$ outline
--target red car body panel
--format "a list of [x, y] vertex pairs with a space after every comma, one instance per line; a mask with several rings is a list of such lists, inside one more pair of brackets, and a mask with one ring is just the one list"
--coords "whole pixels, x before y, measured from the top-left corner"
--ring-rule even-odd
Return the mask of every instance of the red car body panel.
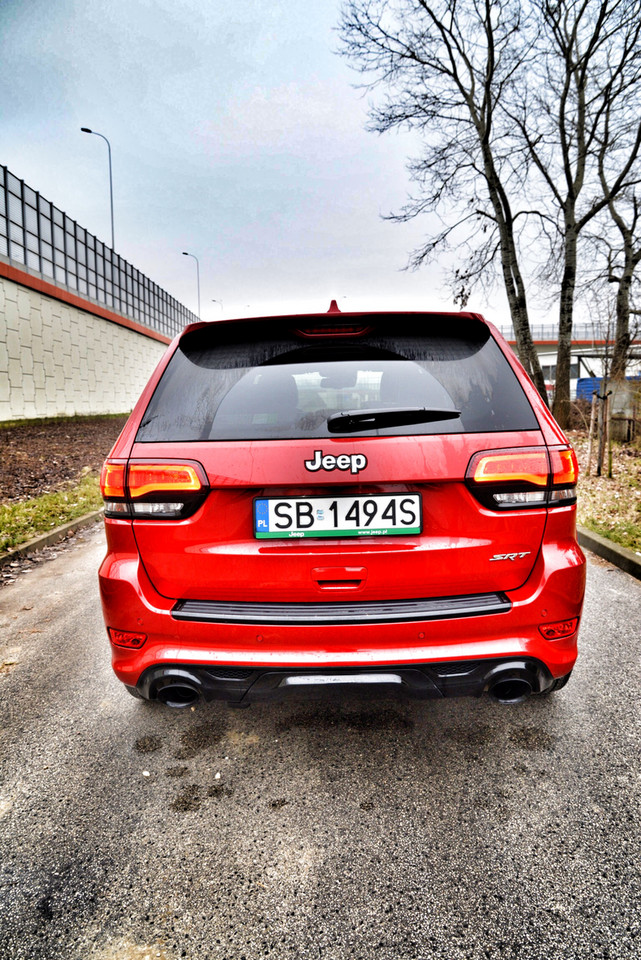
[[[567, 441], [506, 342], [491, 324], [487, 325], [514, 372], [537, 418], [539, 430], [424, 435], [240, 441], [136, 442], [138, 428], [159, 381], [184, 333], [170, 345], [110, 454], [110, 462], [188, 460], [202, 465], [209, 481], [209, 494], [193, 515], [177, 520], [106, 518], [108, 552], [99, 572], [105, 624], [115, 630], [140, 632], [147, 638], [138, 650], [112, 644], [113, 667], [120, 681], [135, 688], [147, 672], [169, 664], [288, 669], [336, 669], [528, 658], [541, 664], [553, 679], [568, 676], [574, 664], [585, 581], [585, 560], [576, 540], [575, 505], [519, 509], [502, 512], [482, 506], [465, 480], [471, 458], [480, 451], [567, 446]], [[421, 493], [423, 529], [419, 535], [317, 540], [256, 540], [253, 534], [252, 508], [255, 497]], [[347, 601], [368, 602], [488, 594], [497, 590], [510, 603], [506, 612], [407, 622], [308, 624], [217, 623], [175, 619], [176, 601], [325, 604]], [[310, 474], [303, 465], [319, 450], [332, 456], [367, 454], [367, 467], [355, 477], [348, 469]], [[573, 631], [558, 640], [545, 640], [538, 626], [559, 621], [576, 621]], [[343, 323], [367, 315], [341, 314]], [[473, 314], [451, 314], [453, 318], [483, 319]], [[195, 323], [186, 332], [214, 327]]]
[[[315, 568], [354, 566], [365, 568], [359, 579], [335, 575], [336, 580], [358, 579], [362, 599], [428, 596], [482, 592], [494, 589], [496, 577], [489, 558], [504, 551], [521, 555], [507, 564], [502, 589], [514, 589], [525, 581], [534, 563], [542, 540], [547, 510], [495, 515], [481, 508], [463, 482], [468, 464], [473, 453], [496, 446], [496, 436], [482, 434], [322, 441], [324, 454], [365, 453], [368, 458], [367, 479], [355, 484], [352, 474], [334, 472], [330, 486], [326, 475], [312, 479], [303, 466], [321, 441], [295, 440], [284, 445], [262, 440], [249, 443], [183, 443], [186, 458], [204, 465], [212, 490], [196, 515], [172, 525], [172, 536], [159, 522], [136, 520], [135, 537], [148, 577], [162, 596], [177, 598], [314, 601], [329, 588], [317, 585], [329, 577], [315, 575]], [[253, 538], [252, 507], [254, 496], [290, 496], [293, 491], [302, 496], [328, 492], [362, 494], [422, 492], [424, 533], [417, 537], [389, 537], [323, 541], [260, 541]], [[176, 447], [170, 444], [133, 444], [132, 458], [168, 458]], [[501, 434], [501, 446], [509, 447], [523, 442], [523, 435]], [[395, 476], [403, 477], [403, 483], [389, 483], [390, 462], [393, 458]], [[528, 436], [529, 445], [541, 436]], [[226, 473], [216, 472], [223, 463]]]

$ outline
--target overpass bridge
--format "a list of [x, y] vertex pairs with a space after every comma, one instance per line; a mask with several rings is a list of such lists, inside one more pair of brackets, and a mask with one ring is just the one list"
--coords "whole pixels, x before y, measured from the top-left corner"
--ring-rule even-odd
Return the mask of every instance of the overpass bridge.
[[[571, 351], [572, 356], [571, 369], [571, 382], [573, 394], [576, 394], [576, 381], [582, 377], [599, 378], [604, 375], [606, 358], [611, 357], [615, 341], [603, 333], [596, 324], [581, 322], [574, 325], [573, 329]], [[558, 344], [558, 328], [552, 324], [532, 325], [532, 336], [546, 382], [553, 384], [556, 378], [556, 356]], [[641, 337], [637, 336], [633, 340], [628, 373], [633, 376], [641, 372]], [[516, 351], [516, 340], [512, 326], [499, 325], [498, 329]]]

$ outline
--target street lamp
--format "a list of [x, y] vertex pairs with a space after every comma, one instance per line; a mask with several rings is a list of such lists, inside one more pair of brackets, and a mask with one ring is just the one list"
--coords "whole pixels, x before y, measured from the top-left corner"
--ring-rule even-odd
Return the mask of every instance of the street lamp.
[[81, 132], [83, 132], [101, 137], [107, 144], [108, 149], [109, 171], [110, 197], [111, 223], [111, 232], [112, 250], [115, 250], [114, 229], [114, 218], [113, 195], [112, 169], [111, 150], [109, 140], [102, 134], [85, 127], [81, 127]]
[[183, 255], [191, 257], [196, 261], [197, 278], [198, 298], [198, 317], [200, 320], [200, 314], [201, 310], [200, 303], [200, 290], [199, 267], [199, 261], [197, 257], [193, 254], [185, 251], [182, 251]]
[[224, 311], [223, 302], [222, 300], [212, 299], [212, 302], [219, 305], [221, 308], [221, 312], [223, 312]]

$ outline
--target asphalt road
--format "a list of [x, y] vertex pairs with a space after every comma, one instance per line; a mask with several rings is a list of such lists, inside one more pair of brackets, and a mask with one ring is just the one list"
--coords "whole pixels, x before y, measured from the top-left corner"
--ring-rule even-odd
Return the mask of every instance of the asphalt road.
[[0, 957], [4, 960], [86, 960], [316, 958], [368, 960], [534, 958], [638, 958], [641, 954], [640, 682], [641, 584], [604, 562], [592, 558], [580, 660], [568, 687], [552, 696], [509, 708], [481, 700], [325, 705], [287, 703], [234, 711], [216, 704], [180, 712], [134, 701], [112, 676], [97, 596], [96, 571], [104, 549], [101, 529], [94, 527], [48, 562], [30, 568], [0, 590], [0, 698], [2, 720], [0, 808]]

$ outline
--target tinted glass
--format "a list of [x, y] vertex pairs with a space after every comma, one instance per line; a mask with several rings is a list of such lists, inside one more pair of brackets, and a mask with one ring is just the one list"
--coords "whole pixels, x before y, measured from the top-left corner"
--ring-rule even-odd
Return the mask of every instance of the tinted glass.
[[371, 327], [364, 336], [340, 338], [304, 338], [291, 329], [292, 321], [249, 322], [230, 325], [214, 324], [186, 335], [168, 365], [146, 411], [137, 435], [138, 442], [173, 441], [320, 438], [337, 435], [328, 425], [329, 417], [345, 412], [403, 410], [424, 408], [426, 421], [361, 430], [358, 424], [346, 434], [356, 436], [434, 434], [538, 429], [536, 418], [510, 365], [481, 322], [456, 318], [398, 316], [363, 318]]

